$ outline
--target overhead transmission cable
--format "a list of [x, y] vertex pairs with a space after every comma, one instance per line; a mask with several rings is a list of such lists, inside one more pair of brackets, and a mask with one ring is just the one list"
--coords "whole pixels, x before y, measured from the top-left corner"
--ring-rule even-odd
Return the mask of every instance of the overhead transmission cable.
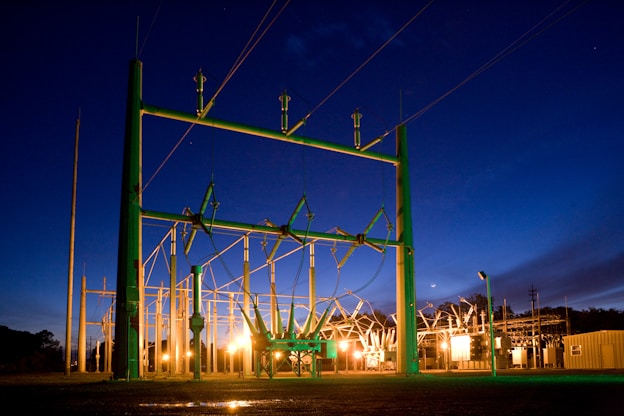
[[[138, 49], [138, 45], [137, 43], [137, 48], [136, 57], [139, 58], [146, 44], [152, 29], [158, 16], [161, 6], [162, 2], [161, 0], [161, 4], [159, 4], [153, 17], [150, 25], [144, 39], [140, 49]], [[137, 33], [138, 31], [138, 17], [137, 19]]]
[[[455, 86], [429, 104], [399, 123], [400, 124], [406, 124], [420, 117], [444, 99], [457, 90], [515, 51], [544, 32], [575, 11], [589, 0], [586, 0], [580, 3], [544, 27], [540, 28], [544, 23], [563, 8], [567, 4], [572, 0], [566, 0], [536, 24], [489, 60], [479, 68], [468, 76]], [[391, 130], [397, 129], [397, 125]], [[537, 29], [538, 31], [532, 34]]]
[[298, 127], [305, 123], [307, 119], [336, 93], [352, 78], [365, 66], [389, 44], [393, 40], [404, 30], [432, 4], [436, 0], [431, 0], [411, 18], [393, 35], [383, 44], [356, 69], [339, 84], [315, 107], [302, 118], [296, 126], [289, 131], [291, 133]]
[[279, 11], [260, 35], [251, 46], [249, 46], [273, 8], [277, 0], [274, 0], [269, 9], [265, 14], [256, 28], [246, 45], [230, 70], [222, 83], [209, 102], [198, 115], [195, 121], [189, 125], [187, 129], [166, 157], [143, 187], [142, 193], [146, 189], [153, 180], [168, 161], [190, 132], [195, 125], [197, 121], [205, 116], [211, 108], [214, 103], [215, 99], [249, 55], [286, 7], [291, 0], [287, 0]]
[[204, 118], [214, 103], [215, 100], [222, 90], [242, 64], [264, 36], [284, 10], [289, 4], [290, 0], [287, 0], [281, 8], [262, 32], [255, 40], [256, 41], [251, 44], [254, 38], [268, 17], [276, 2], [276, 0], [274, 0], [254, 31], [247, 43], [235, 61], [232, 67], [211, 99], [200, 114], [200, 118]]

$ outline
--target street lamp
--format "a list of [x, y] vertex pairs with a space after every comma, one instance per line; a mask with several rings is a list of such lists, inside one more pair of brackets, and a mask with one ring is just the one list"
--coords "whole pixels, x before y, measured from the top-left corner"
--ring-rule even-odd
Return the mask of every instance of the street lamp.
[[485, 280], [487, 285], [487, 291], [488, 309], [489, 317], [490, 339], [490, 344], [491, 352], [490, 350], [491, 360], [491, 366], [492, 376], [496, 376], [495, 354], [494, 335], [493, 316], [493, 312], [491, 298], [490, 283], [490, 279], [488, 275], [483, 271], [479, 271], [478, 275], [481, 280]]

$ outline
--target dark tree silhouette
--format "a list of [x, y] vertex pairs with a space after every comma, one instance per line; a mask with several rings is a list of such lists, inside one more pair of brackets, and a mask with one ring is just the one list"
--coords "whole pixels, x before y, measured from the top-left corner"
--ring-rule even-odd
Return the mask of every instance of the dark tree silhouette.
[[26, 372], [59, 371], [63, 370], [63, 364], [62, 349], [58, 341], [53, 338], [53, 334], [46, 330], [41, 331], [35, 334], [24, 331], [19, 331], [13, 330], [5, 326], [0, 326], [0, 338], [2, 341], [0, 344], [0, 371], [5, 372]]

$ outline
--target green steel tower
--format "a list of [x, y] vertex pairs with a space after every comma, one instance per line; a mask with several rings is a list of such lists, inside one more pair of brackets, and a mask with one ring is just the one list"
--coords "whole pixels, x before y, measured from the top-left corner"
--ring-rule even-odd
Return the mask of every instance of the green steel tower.
[[142, 219], [141, 214], [142, 170], [141, 166], [142, 158], [141, 98], [142, 94], [142, 62], [134, 58], [130, 63], [126, 117], [121, 196], [118, 253], [117, 288], [115, 327], [115, 345], [113, 361], [113, 372], [116, 379], [139, 379], [139, 361], [141, 304], [140, 300], [143, 281], [142, 254]]
[[[210, 105], [196, 115], [152, 106], [142, 102], [142, 63], [137, 58], [130, 61], [128, 89], [121, 196], [119, 236], [115, 330], [115, 350], [113, 356], [113, 378], [131, 380], [141, 378], [141, 360], [143, 344], [142, 326], [143, 314], [142, 218], [150, 218], [178, 222], [194, 223], [190, 216], [144, 210], [142, 206], [142, 116], [145, 114], [296, 144], [393, 164], [396, 169], [397, 194], [396, 199], [396, 242], [365, 237], [368, 242], [375, 244], [385, 244], [396, 247], [397, 356], [397, 374], [412, 375], [419, 373], [415, 300], [414, 257], [406, 130], [404, 125], [399, 125], [396, 130], [397, 156], [385, 155], [368, 150], [373, 145], [380, 142], [385, 135], [374, 139], [370, 144], [353, 148], [292, 134], [304, 121], [287, 130], [287, 119], [283, 113], [283, 124], [281, 132], [205, 117]], [[280, 235], [284, 230], [278, 227], [253, 225], [212, 219], [209, 226], [249, 232], [264, 232]], [[348, 236], [289, 229], [289, 234], [322, 239], [356, 243], [358, 236]], [[193, 315], [196, 319], [189, 323], [196, 336], [201, 332], [200, 316]], [[172, 260], [172, 275], [175, 276], [175, 264]], [[288, 107], [283, 104], [282, 111], [286, 111]], [[196, 378], [199, 372], [196, 368]]]

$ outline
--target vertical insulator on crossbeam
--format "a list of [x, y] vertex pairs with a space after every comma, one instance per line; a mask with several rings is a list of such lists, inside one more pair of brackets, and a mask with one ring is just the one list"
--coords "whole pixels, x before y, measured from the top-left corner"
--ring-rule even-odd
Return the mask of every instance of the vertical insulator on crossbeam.
[[291, 97], [287, 95], [286, 91], [283, 91], [283, 92], [279, 98], [281, 102], [281, 129], [282, 133], [286, 133], [288, 130], [288, 102], [290, 101]]
[[198, 315], [201, 311], [200, 307], [201, 297], [201, 283], [202, 265], [191, 265], [191, 271], [193, 275], [193, 313]]
[[197, 101], [197, 107], [196, 111], [197, 115], [200, 115], [204, 109], [203, 100], [203, 85], [207, 78], [202, 74], [201, 67], [198, 72], [194, 78], [193, 78], [196, 83]]
[[359, 150], [360, 148], [360, 122], [362, 115], [359, 111], [360, 110], [356, 108], [354, 112], [351, 116], [354, 122], [354, 144], [355, 148]]

